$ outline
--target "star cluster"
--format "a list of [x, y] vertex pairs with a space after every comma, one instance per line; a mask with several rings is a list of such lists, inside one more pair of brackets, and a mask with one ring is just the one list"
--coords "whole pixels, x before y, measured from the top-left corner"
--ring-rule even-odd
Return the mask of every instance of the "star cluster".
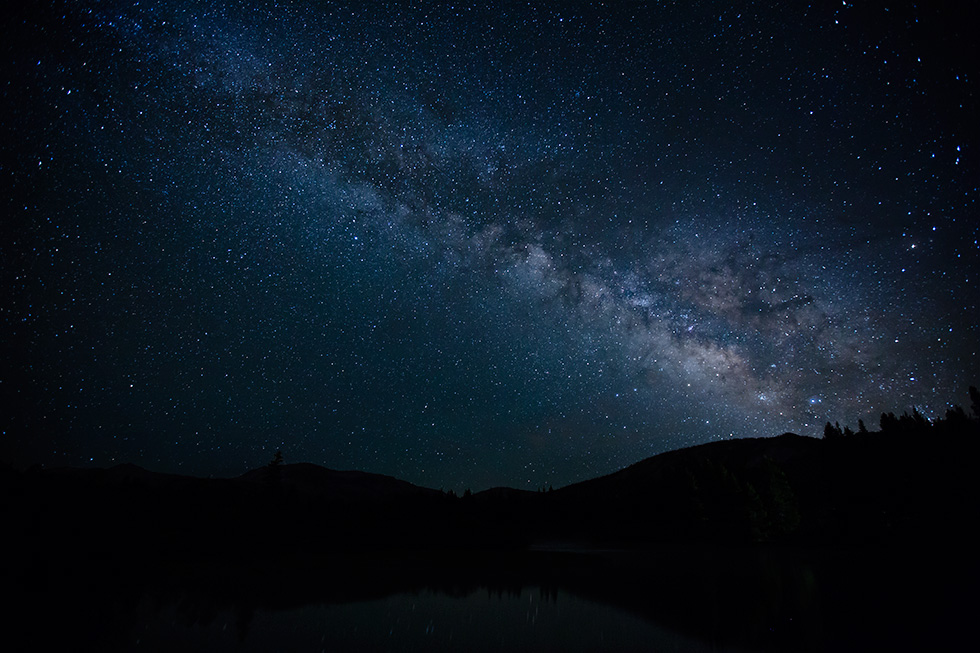
[[135, 462], [160, 470], [226, 476], [264, 463], [280, 448], [287, 459], [392, 474], [429, 487], [556, 486], [610, 471], [665, 450], [724, 438], [820, 432], [825, 420], [877, 423], [877, 412], [912, 407], [939, 415], [980, 378], [977, 352], [980, 245], [976, 21], [967, 10], [900, 3], [818, 3], [773, 9], [745, 3], [483, 5], [235, 2], [41, 2], [8, 19], [0, 119], [5, 203], [3, 335], [3, 453], [12, 460], [58, 464]]

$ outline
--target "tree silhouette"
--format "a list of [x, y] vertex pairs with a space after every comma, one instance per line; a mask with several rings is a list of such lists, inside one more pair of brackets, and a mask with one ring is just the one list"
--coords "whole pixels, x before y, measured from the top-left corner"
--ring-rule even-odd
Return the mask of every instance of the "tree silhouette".
[[766, 456], [763, 463], [766, 475], [763, 485], [766, 504], [766, 527], [765, 534], [766, 538], [777, 538], [792, 534], [799, 529], [801, 520], [799, 503], [795, 493], [783, 469], [770, 458]]
[[899, 426], [899, 421], [893, 412], [886, 413], [882, 412], [880, 420], [880, 430], [884, 433], [894, 432], [898, 430]]
[[824, 428], [824, 439], [830, 441], [838, 440], [843, 437], [844, 433], [838, 422], [832, 425], [828, 420]]
[[283, 456], [281, 450], [277, 450], [272, 460], [267, 465], [267, 474], [266, 479], [269, 486], [273, 491], [278, 491], [281, 487], [281, 469], [283, 462]]
[[956, 426], [961, 427], [969, 422], [969, 417], [961, 405], [954, 405], [953, 408], [947, 410], [946, 413], [945, 418], [947, 422]]

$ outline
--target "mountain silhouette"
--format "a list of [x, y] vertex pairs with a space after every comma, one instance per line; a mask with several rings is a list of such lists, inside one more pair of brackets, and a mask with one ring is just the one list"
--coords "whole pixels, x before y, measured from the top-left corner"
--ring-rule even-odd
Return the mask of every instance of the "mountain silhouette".
[[193, 556], [201, 551], [242, 558], [288, 550], [292, 556], [323, 550], [400, 549], [525, 549], [529, 547], [640, 548], [680, 545], [835, 544], [867, 546], [889, 542], [972, 541], [971, 518], [980, 512], [980, 498], [972, 465], [980, 453], [980, 418], [955, 407], [944, 418], [930, 421], [916, 410], [902, 415], [882, 414], [880, 431], [868, 431], [862, 421], [857, 432], [827, 423], [824, 440], [787, 433], [775, 437], [724, 440], [659, 454], [613, 473], [543, 493], [500, 487], [463, 495], [422, 487], [388, 475], [328, 469], [311, 463], [283, 464], [279, 452], [270, 464], [233, 478], [215, 479], [154, 472], [128, 463], [106, 469], [32, 468], [25, 472], [0, 464], [4, 505], [13, 524], [32, 534], [40, 550], [82, 532], [81, 547], [91, 551], [114, 547], [116, 541], [129, 541], [159, 556]]
[[[279, 471], [280, 482], [284, 490], [311, 497], [334, 501], [378, 501], [400, 499], [432, 499], [443, 496], [440, 491], [418, 486], [391, 476], [358, 471], [337, 471], [309, 463], [282, 464]], [[266, 484], [270, 482], [270, 466], [265, 466], [245, 473], [235, 480], [253, 484]]]
[[[830, 427], [824, 440], [796, 435], [721, 441], [655, 455], [616, 472], [545, 492], [499, 487], [459, 496], [379, 474], [334, 470], [308, 463], [266, 465], [233, 478], [213, 479], [155, 472], [127, 463], [104, 469], [34, 468], [25, 471], [0, 463], [0, 498], [11, 551], [3, 580], [22, 601], [21, 617], [41, 631], [54, 597], [75, 596], [61, 616], [76, 614], [75, 631], [83, 631], [107, 613], [100, 605], [128, 606], [131, 595], [190, 596], [209, 605], [284, 607], [319, 602], [342, 602], [433, 589], [458, 597], [481, 587], [518, 592], [524, 583], [556, 587], [668, 621], [683, 629], [740, 642], [798, 649], [820, 631], [824, 650], [838, 650], [858, 633], [879, 633], [900, 624], [942, 624], [945, 629], [967, 622], [977, 577], [975, 520], [980, 502], [974, 467], [980, 453], [980, 421], [957, 409], [942, 420], [928, 421], [918, 413], [883, 416], [881, 432]], [[773, 626], [783, 627], [786, 640], [770, 640]], [[893, 641], [905, 643], [904, 630], [897, 630]], [[118, 632], [116, 625], [102, 625], [100, 632]]]

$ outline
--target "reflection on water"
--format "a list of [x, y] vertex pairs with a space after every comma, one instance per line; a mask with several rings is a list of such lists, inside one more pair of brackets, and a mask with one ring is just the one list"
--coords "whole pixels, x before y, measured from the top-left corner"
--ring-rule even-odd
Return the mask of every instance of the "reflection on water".
[[250, 613], [226, 609], [205, 617], [191, 615], [177, 605], [159, 609], [146, 599], [140, 607], [140, 617], [128, 643], [132, 648], [148, 650], [268, 651], [273, 650], [318, 651], [427, 651], [450, 650], [481, 651], [567, 651], [732, 650], [714, 648], [616, 608], [598, 604], [566, 592], [527, 587], [519, 592], [474, 591], [460, 597], [432, 591], [398, 594], [380, 599], [343, 604], [321, 604], [281, 610], [258, 609]]
[[383, 552], [289, 559], [228, 560], [217, 557], [178, 565], [109, 557], [62, 565], [54, 558], [37, 573], [22, 574], [20, 585], [6, 585], [7, 595], [18, 598], [13, 608], [0, 616], [9, 620], [0, 650], [379, 651], [651, 650], [778, 651], [950, 650], [973, 633], [980, 565], [970, 551], [908, 549], [885, 551], [719, 550], [700, 551], [431, 553]]

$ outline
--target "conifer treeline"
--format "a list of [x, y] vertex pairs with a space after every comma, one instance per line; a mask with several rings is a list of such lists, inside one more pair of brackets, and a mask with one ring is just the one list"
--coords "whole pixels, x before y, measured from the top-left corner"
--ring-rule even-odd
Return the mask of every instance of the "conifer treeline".
[[[919, 436], [931, 433], [948, 434], [964, 431], [970, 424], [980, 422], [980, 391], [972, 385], [969, 389], [972, 417], [958, 404], [947, 410], [944, 417], [933, 420], [928, 419], [913, 406], [911, 414], [906, 410], [901, 416], [896, 416], [894, 412], [882, 413], [879, 422], [880, 433], [910, 436]], [[824, 439], [832, 441], [855, 435], [854, 431], [848, 426], [842, 428], [839, 422], [832, 423], [828, 421], [825, 426], [823, 435]], [[858, 420], [858, 434], [867, 434], [868, 430], [862, 420]]]

